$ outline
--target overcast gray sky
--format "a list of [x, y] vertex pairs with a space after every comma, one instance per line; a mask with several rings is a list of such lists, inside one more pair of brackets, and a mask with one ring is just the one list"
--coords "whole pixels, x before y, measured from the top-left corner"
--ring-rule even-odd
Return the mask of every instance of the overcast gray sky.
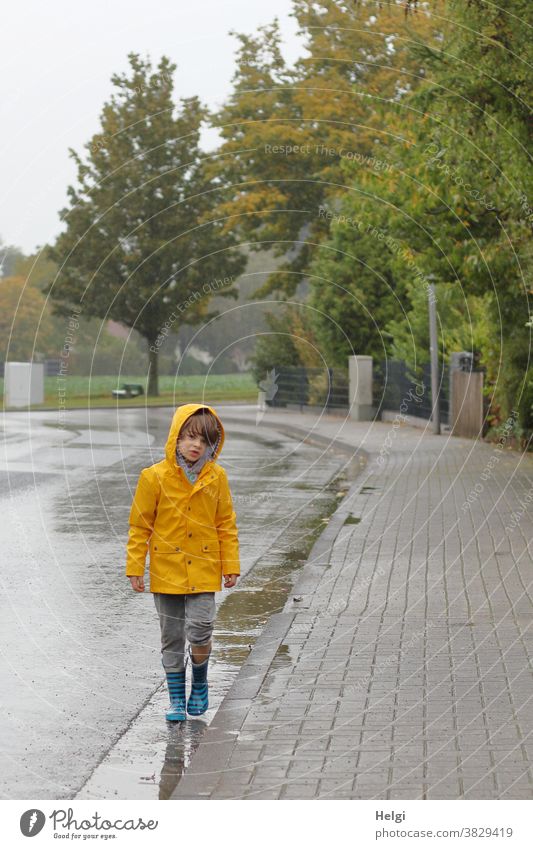
[[60, 229], [58, 212], [66, 203], [66, 186], [75, 181], [75, 169], [67, 154], [70, 146], [82, 153], [82, 146], [98, 128], [101, 107], [112, 91], [110, 76], [128, 69], [127, 52], [149, 53], [155, 65], [163, 53], [177, 64], [175, 97], [197, 95], [212, 108], [221, 102], [230, 90], [236, 44], [229, 31], [251, 32], [278, 16], [284, 33], [286, 58], [292, 62], [300, 50], [289, 0], [176, 0], [93, 0], [84, 3], [79, 0], [11, 0], [3, 6], [0, 93], [2, 124], [0, 167], [0, 237], [4, 243], [19, 245], [26, 253], [53, 239]]

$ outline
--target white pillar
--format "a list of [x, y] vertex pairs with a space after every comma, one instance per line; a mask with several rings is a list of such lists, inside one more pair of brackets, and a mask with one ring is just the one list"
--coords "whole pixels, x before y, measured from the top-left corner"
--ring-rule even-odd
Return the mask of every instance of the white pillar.
[[357, 355], [348, 357], [349, 363], [349, 387], [350, 417], [358, 421], [369, 421], [373, 420], [375, 412], [373, 405], [372, 383], [373, 379], [373, 357], [364, 355]]
[[6, 407], [22, 407], [34, 404], [42, 404], [44, 400], [44, 363], [38, 363], [6, 362], [4, 368], [4, 386]]

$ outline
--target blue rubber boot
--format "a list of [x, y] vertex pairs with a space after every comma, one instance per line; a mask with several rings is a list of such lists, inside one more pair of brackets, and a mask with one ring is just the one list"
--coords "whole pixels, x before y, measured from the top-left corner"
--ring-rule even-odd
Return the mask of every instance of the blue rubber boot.
[[187, 712], [193, 716], [198, 716], [206, 712], [209, 706], [208, 697], [207, 668], [208, 668], [209, 656], [205, 661], [200, 664], [194, 663], [191, 653], [192, 680], [191, 691], [189, 699], [187, 703]]
[[166, 672], [170, 702], [170, 706], [166, 713], [166, 719], [170, 721], [182, 721], [186, 720], [186, 701], [185, 678], [185, 670], [178, 672]]

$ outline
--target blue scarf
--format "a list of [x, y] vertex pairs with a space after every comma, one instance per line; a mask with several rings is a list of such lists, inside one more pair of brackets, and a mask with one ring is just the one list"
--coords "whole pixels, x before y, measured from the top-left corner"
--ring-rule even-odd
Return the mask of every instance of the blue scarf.
[[176, 442], [176, 461], [183, 470], [187, 478], [191, 484], [195, 483], [201, 470], [205, 464], [205, 463], [214, 458], [220, 441], [220, 433], [214, 446], [208, 446], [202, 456], [192, 463], [185, 458], [179, 450]]

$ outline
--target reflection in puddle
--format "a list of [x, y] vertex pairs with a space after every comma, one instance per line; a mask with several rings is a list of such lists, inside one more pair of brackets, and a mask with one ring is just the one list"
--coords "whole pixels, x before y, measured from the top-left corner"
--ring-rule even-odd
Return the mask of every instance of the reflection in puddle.
[[191, 719], [183, 723], [169, 723], [170, 729], [168, 735], [168, 740], [164, 760], [159, 779], [159, 800], [166, 800], [170, 798], [184, 772], [189, 765], [193, 755], [207, 726], [207, 722], [197, 719]]

